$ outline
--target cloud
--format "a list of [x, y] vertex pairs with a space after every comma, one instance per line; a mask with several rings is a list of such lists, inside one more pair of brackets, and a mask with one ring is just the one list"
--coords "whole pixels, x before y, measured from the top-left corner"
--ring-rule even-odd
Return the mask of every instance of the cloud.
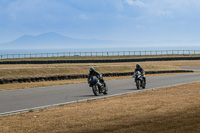
[[125, 0], [125, 2], [129, 4], [129, 5], [141, 7], [145, 7], [146, 6], [145, 3], [141, 2], [143, 1], [137, 0]]
[[[129, 40], [128, 34], [137, 36], [141, 35], [142, 36], [150, 34], [161, 35], [159, 31], [165, 31], [167, 37], [167, 33], [175, 32], [178, 36], [178, 31], [182, 30], [180, 34], [185, 33], [183, 29], [190, 29], [187, 33], [200, 32], [196, 30], [200, 27], [198, 23], [200, 16], [200, 0], [0, 0], [0, 35], [5, 35], [0, 38], [1, 41], [6, 36], [5, 32], [8, 32], [7, 36], [10, 36], [9, 32], [14, 35], [13, 31], [23, 34], [38, 34], [51, 31], [62, 33], [67, 35], [92, 38], [104, 37], [106, 39], [110, 39], [109, 36], [118, 39], [126, 36]], [[187, 23], [190, 26], [186, 26]]]
[[17, 17], [18, 16], [14, 13], [10, 13], [10, 15], [11, 19], [15, 21]]
[[79, 17], [84, 20], [87, 20], [88, 18], [88, 16], [84, 14], [80, 14]]
[[164, 16], [171, 17], [172, 19], [173, 15], [173, 12], [172, 11], [164, 10], [158, 10], [157, 13], [159, 16]]
[[[139, 11], [141, 11], [143, 15], [148, 15], [148, 16], [152, 15], [152, 17], [154, 16], [163, 17], [161, 16], [166, 17], [172, 18], [175, 16], [183, 16], [194, 15], [200, 14], [200, 1], [198, 0], [150, 0], [146, 1], [142, 0], [124, 0], [125, 2], [126, 3], [131, 6], [136, 6], [141, 8], [143, 9]], [[134, 8], [133, 9], [135, 12]]]
[[145, 28], [144, 27], [143, 25], [138, 25], [140, 24], [136, 25], [136, 28], [141, 29]]

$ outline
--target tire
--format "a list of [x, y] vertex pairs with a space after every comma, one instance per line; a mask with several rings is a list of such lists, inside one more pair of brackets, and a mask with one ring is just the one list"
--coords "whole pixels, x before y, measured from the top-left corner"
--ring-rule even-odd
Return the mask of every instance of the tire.
[[99, 92], [98, 85], [96, 84], [92, 86], [92, 89], [95, 96], [98, 96], [99, 94]]
[[140, 89], [140, 81], [138, 80], [136, 80], [136, 85], [137, 89]]
[[143, 79], [142, 84], [142, 88], [145, 89], [145, 83]]

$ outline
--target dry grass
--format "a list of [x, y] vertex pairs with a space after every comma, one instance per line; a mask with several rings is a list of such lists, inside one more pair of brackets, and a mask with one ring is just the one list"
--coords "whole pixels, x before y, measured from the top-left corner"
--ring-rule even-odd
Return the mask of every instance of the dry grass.
[[200, 133], [200, 96], [200, 82], [197, 82], [188, 84], [169, 87], [153, 90], [151, 90], [124, 95], [96, 100], [88, 100], [87, 102], [71, 104], [44, 109], [40, 109], [36, 111], [27, 113], [22, 113], [9, 116], [0, 116], [0, 131], [7, 133], [25, 133], [29, 132], [33, 133], [44, 132], [52, 133], [59, 132], [96, 132], [94, 133], [103, 132], [134, 132], [141, 133], [139, 132], [158, 133], [185, 132]]
[[[64, 75], [83, 74], [88, 74], [88, 71], [90, 67], [95, 67], [99, 72], [104, 73], [124, 72], [129, 72], [134, 71], [136, 63], [90, 63], [86, 63], [84, 64], [48, 64], [42, 65], [38, 64], [34, 65], [30, 64], [16, 65], [0, 65], [0, 79], [5, 78], [19, 78], [34, 77], [38, 77], [43, 76], [41, 77], [47, 76]], [[145, 71], [162, 70], [179, 70], [180, 68], [171, 64], [170, 65], [161, 63], [162, 62], [141, 62], [140, 64], [142, 65], [145, 70]]]

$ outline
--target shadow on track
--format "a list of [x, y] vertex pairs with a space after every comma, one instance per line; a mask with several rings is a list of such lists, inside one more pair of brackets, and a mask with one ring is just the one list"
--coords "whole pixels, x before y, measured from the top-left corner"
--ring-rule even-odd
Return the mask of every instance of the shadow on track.
[[78, 96], [73, 96], [76, 97], [97, 97], [94, 95], [80, 95]]

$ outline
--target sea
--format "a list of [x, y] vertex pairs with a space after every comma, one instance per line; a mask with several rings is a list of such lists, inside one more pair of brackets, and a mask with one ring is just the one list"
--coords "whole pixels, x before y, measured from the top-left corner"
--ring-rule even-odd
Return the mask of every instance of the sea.
[[152, 51], [169, 50], [193, 50], [200, 51], [200, 46], [186, 46], [182, 47], [118, 47], [100, 48], [68, 48], [60, 49], [62, 48], [54, 49], [1, 49], [0, 51], [0, 55], [15, 54], [28, 54], [45, 53], [55, 53], [72, 52], [109, 52], [116, 51], [114, 52], [121, 51]]

